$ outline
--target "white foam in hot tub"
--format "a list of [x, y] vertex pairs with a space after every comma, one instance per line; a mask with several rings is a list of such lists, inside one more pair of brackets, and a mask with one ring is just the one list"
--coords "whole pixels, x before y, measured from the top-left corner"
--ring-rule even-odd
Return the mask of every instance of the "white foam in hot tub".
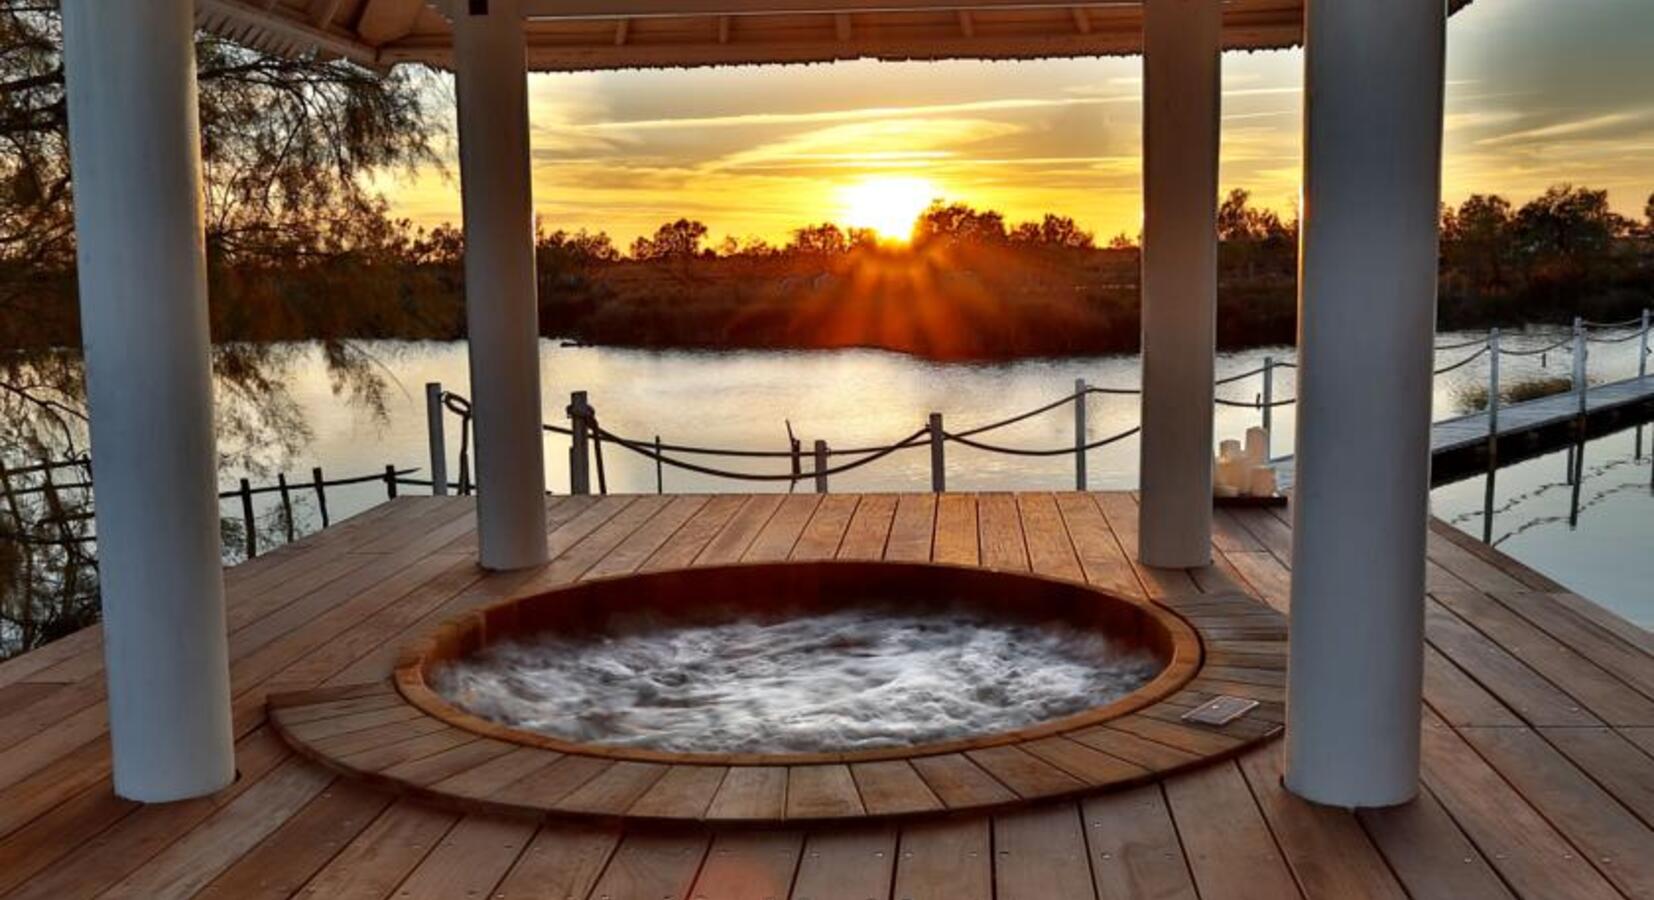
[[669, 627], [593, 637], [546, 634], [492, 645], [480, 654], [445, 665], [432, 674], [433, 687], [450, 701], [478, 716], [567, 740], [685, 752], [807, 752], [912, 745], [1013, 729], [1104, 705], [1140, 687], [1157, 673], [1161, 664], [1146, 652], [1120, 649], [1101, 635], [1064, 625], [1022, 624], [963, 614], [909, 615], [865, 608], [772, 622], [737, 621], [713, 626]]

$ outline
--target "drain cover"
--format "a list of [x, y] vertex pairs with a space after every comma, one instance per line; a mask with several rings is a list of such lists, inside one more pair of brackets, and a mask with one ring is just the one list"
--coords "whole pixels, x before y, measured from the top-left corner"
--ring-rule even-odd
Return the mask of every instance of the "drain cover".
[[1246, 698], [1225, 695], [1221, 695], [1182, 715], [1181, 720], [1212, 726], [1224, 726], [1235, 720], [1244, 716], [1259, 705], [1258, 701]]

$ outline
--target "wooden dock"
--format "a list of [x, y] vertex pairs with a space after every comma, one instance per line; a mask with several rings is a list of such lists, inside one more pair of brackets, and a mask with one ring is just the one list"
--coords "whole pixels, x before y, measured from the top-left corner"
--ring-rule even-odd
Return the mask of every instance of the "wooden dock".
[[509, 595], [599, 576], [746, 560], [829, 559], [931, 560], [1041, 573], [1148, 598], [1239, 591], [1286, 612], [1291, 533], [1282, 509], [1219, 510], [1213, 566], [1197, 570], [1155, 570], [1134, 562], [1136, 503], [1130, 494], [1126, 493], [548, 497], [553, 563], [529, 572], [485, 576], [475, 566], [474, 508], [468, 498], [401, 498], [226, 572], [239, 781], [214, 797], [150, 807], [116, 798], [110, 786], [100, 635], [95, 626], [0, 665], [0, 897], [449, 898], [952, 900], [1154, 897], [1255, 898], [1443, 897], [1610, 898], [1654, 895], [1654, 636], [1438, 522], [1430, 536], [1423, 794], [1405, 807], [1357, 814], [1305, 804], [1282, 790], [1279, 741], [1225, 761], [1111, 794], [1031, 803], [1016, 810], [846, 827], [640, 828], [455, 812], [354, 782], [296, 755], [270, 728], [265, 701], [270, 693], [374, 684], [394, 667], [399, 647], [457, 613]]
[[[1562, 449], [1579, 440], [1580, 401], [1576, 391], [1503, 406], [1498, 410], [1498, 462], [1502, 466]], [[1483, 474], [1488, 467], [1489, 413], [1482, 411], [1439, 421], [1432, 425], [1433, 483], [1439, 485]], [[1588, 439], [1654, 420], [1654, 375], [1591, 386], [1586, 393], [1584, 437]], [[1290, 487], [1296, 470], [1291, 456], [1275, 460], [1278, 485]]]

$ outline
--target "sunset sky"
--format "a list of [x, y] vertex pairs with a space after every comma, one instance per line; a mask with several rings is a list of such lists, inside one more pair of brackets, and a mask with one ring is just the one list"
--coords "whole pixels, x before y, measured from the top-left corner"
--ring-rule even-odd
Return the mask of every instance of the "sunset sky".
[[[621, 245], [670, 217], [698, 217], [718, 240], [727, 235], [783, 240], [799, 224], [874, 218], [878, 197], [893, 197], [898, 207], [929, 194], [1004, 211], [1013, 221], [1050, 211], [1071, 215], [1100, 238], [1140, 228], [1140, 59], [1120, 58], [1029, 62], [876, 63], [532, 76], [530, 85], [536, 209], [550, 228], [607, 230]], [[1558, 181], [1608, 188], [1616, 209], [1639, 218], [1654, 181], [1654, 4], [1646, 0], [1478, 0], [1451, 20], [1448, 42], [1445, 199], [1453, 203], [1472, 192], [1498, 192], [1520, 202]], [[1252, 189], [1255, 202], [1286, 211], [1298, 191], [1302, 53], [1225, 54], [1221, 185]], [[458, 220], [457, 164], [449, 164], [447, 178], [434, 171], [384, 186], [397, 211], [424, 225]]]

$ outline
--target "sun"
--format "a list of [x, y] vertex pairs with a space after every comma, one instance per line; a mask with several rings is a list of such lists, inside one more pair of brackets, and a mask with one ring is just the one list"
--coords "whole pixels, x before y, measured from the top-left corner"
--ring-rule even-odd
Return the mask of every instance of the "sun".
[[839, 188], [841, 222], [849, 227], [871, 229], [885, 240], [906, 241], [910, 239], [918, 218], [940, 193], [933, 182], [919, 177], [871, 177]]

